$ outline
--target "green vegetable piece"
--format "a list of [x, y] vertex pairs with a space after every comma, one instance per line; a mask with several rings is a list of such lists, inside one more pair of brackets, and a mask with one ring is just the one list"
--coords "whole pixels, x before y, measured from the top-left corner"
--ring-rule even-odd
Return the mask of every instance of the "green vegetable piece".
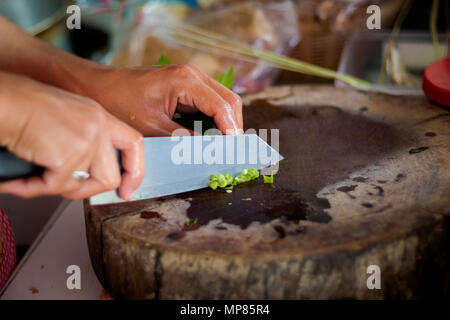
[[254, 179], [258, 177], [259, 177], [259, 171], [255, 169], [250, 169], [248, 172], [249, 175]]
[[223, 73], [217, 77], [215, 77], [216, 82], [217, 81], [226, 87], [226, 88], [231, 89], [233, 86], [235, 82], [234, 75], [234, 69], [235, 68], [231, 67], [230, 68], [228, 71]]
[[244, 169], [239, 176], [233, 177], [227, 172], [224, 174], [214, 174], [210, 175], [209, 179], [210, 181], [209, 185], [214, 191], [219, 187], [226, 190], [230, 190], [236, 185], [259, 178], [259, 171], [255, 169]]
[[238, 177], [234, 177], [231, 184], [234, 186], [235, 185], [237, 185], [241, 183], [241, 179]]
[[240, 200], [245, 201], [250, 201], [253, 199], [251, 198], [243, 198]]
[[273, 184], [273, 174], [270, 176], [263, 175], [265, 176], [263, 176], [264, 182], [265, 183]]
[[196, 219], [188, 219], [188, 221], [186, 223], [187, 226], [189, 227], [194, 225], [197, 224], [198, 220], [198, 217], [194, 218]]
[[165, 56], [161, 54], [156, 64], [158, 66], [163, 66], [172, 64], [170, 60]]
[[223, 180], [219, 180], [219, 187], [224, 188], [227, 186], [227, 182], [224, 178]]
[[216, 190], [219, 185], [219, 183], [217, 181], [213, 181], [209, 183], [209, 187], [214, 190]]

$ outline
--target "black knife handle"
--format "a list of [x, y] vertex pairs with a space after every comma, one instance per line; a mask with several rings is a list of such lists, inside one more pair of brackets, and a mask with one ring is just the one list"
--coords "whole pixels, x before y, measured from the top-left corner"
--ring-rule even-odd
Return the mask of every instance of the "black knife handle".
[[[18, 157], [11, 153], [4, 147], [0, 147], [0, 182], [3, 182], [16, 179], [20, 179], [27, 178], [35, 176], [41, 176], [45, 170], [43, 167], [36, 165]], [[121, 173], [121, 175], [124, 171], [123, 166], [122, 168], [121, 153], [116, 149], [116, 154], [118, 161]]]
[[20, 158], [11, 153], [4, 147], [0, 147], [0, 182], [3, 182], [16, 179], [28, 178], [34, 176], [41, 176], [44, 171], [43, 167], [36, 165]]

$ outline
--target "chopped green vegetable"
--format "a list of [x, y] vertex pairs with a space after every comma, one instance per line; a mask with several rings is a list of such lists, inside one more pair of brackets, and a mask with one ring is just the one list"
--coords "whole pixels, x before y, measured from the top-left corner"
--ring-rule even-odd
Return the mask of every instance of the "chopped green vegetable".
[[273, 174], [272, 172], [271, 176], [269, 176], [263, 175], [264, 183], [273, 184]]
[[170, 60], [165, 56], [161, 54], [156, 64], [156, 65], [161, 66], [169, 65], [172, 64]]
[[215, 77], [215, 80], [225, 86], [226, 88], [231, 89], [233, 86], [235, 82], [235, 80], [233, 76], [234, 74], [234, 69], [235, 68], [231, 67], [230, 68], [228, 71], [223, 73], [217, 77]]
[[188, 219], [187, 223], [186, 221], [186, 226], [188, 226], [189, 227], [194, 225], [197, 224], [198, 220], [198, 217], [194, 218], [196, 219]]
[[251, 198], [243, 198], [240, 200], [245, 201], [250, 201], [253, 199]]
[[255, 169], [244, 169], [239, 176], [235, 177], [230, 176], [230, 174], [226, 171], [225, 175], [221, 174], [214, 174], [209, 177], [210, 182], [208, 186], [215, 190], [219, 187], [226, 190], [230, 190], [236, 185], [256, 179], [259, 177], [259, 171]]
[[181, 118], [181, 114], [177, 112], [175, 112], [172, 119], [177, 119]]
[[209, 184], [209, 186], [211, 189], [216, 190], [219, 185], [217, 181], [211, 181]]

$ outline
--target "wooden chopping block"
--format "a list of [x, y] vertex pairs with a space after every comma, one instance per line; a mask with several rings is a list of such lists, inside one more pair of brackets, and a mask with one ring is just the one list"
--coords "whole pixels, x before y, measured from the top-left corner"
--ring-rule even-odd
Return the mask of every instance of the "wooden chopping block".
[[[400, 298], [445, 297], [449, 286], [450, 140], [450, 113], [420, 97], [399, 97], [324, 86], [273, 87], [244, 98], [244, 115], [246, 128], [280, 129], [280, 153], [287, 159], [282, 161], [273, 185], [263, 184], [261, 180], [239, 185], [230, 193], [218, 190], [205, 189], [163, 198], [94, 207], [85, 204], [85, 216], [91, 261], [101, 282], [114, 298], [145, 299], [257, 299]], [[367, 282], [371, 265], [379, 266], [381, 289], [368, 289]], [[186, 227], [187, 218], [199, 218], [194, 226]]]

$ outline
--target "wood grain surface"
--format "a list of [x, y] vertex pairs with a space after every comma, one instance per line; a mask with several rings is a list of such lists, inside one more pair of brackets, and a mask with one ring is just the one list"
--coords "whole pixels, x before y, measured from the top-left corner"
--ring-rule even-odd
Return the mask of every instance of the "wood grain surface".
[[[399, 97], [324, 86], [289, 86], [273, 88], [244, 97], [245, 128], [262, 129], [279, 129], [279, 151], [285, 158], [281, 163], [273, 185], [265, 184], [260, 180], [238, 186], [230, 193], [219, 190], [204, 189], [174, 196], [128, 203], [92, 207], [85, 203], [86, 224], [90, 253], [94, 268], [104, 287], [116, 298], [141, 299], [316, 299], [355, 298], [359, 299], [447, 297], [449, 285], [450, 143], [450, 113], [446, 109], [432, 104], [423, 97]], [[367, 285], [367, 267], [378, 264], [381, 271], [381, 289], [368, 290]], [[199, 220], [194, 226], [188, 227], [185, 222], [190, 218]]]

